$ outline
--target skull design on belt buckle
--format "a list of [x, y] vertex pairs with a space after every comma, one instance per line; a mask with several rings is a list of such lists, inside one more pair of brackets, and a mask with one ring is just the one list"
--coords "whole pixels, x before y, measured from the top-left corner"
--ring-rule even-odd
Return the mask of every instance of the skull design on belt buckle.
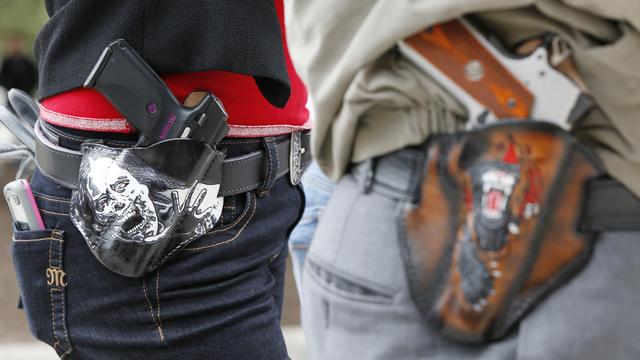
[[[208, 184], [199, 181], [189, 182], [176, 178], [149, 165], [129, 149], [114, 149], [101, 145], [93, 144], [83, 146], [83, 159], [81, 165], [78, 190], [74, 192], [71, 207], [71, 219], [84, 237], [95, 256], [109, 269], [126, 276], [139, 276], [158, 267], [162, 262], [189, 242], [209, 231], [217, 222], [222, 212], [223, 198], [218, 196], [220, 183]], [[221, 161], [213, 163], [221, 165]]]

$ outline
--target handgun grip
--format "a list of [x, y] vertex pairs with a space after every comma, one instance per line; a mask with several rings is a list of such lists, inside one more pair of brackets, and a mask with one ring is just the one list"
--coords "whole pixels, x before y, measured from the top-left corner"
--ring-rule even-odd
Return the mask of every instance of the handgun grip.
[[499, 118], [528, 118], [533, 102], [533, 96], [524, 85], [519, 82], [487, 49], [474, 35], [470, 30], [457, 20], [451, 20], [431, 27], [406, 39], [406, 43], [441, 72], [493, 113]]
[[[151, 133], [155, 124], [159, 122], [161, 114], [175, 114], [181, 106], [171, 93], [165, 91], [166, 86], [156, 73], [152, 70], [148, 66], [136, 52], [132, 50], [124, 40], [120, 39], [110, 44], [106, 47], [91, 73], [84, 84], [85, 87], [94, 88], [103, 94], [126, 119], [140, 132], [146, 135]], [[140, 101], [141, 97], [145, 101]]]
[[208, 92], [200, 102], [193, 108], [188, 108], [192, 113], [188, 125], [190, 129], [189, 137], [194, 139], [214, 146], [230, 131], [226, 120], [228, 116], [221, 101], [211, 93]]
[[213, 146], [228, 132], [227, 115], [218, 99], [209, 93], [194, 107], [185, 107], [180, 104], [162, 80], [136, 52], [121, 38], [107, 46], [83, 86], [90, 88], [94, 88], [103, 94], [111, 103], [141, 134], [140, 145], [147, 145], [170, 138], [191, 138], [208, 143]]

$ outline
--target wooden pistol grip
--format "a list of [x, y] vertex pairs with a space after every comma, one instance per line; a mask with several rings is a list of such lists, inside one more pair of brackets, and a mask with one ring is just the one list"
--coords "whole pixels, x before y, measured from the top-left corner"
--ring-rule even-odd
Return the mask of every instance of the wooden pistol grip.
[[533, 95], [499, 61], [471, 32], [464, 24], [457, 20], [452, 20], [426, 29], [406, 39], [405, 42], [440, 71], [480, 103], [494, 113], [498, 119], [503, 118], [528, 118], [533, 101]]

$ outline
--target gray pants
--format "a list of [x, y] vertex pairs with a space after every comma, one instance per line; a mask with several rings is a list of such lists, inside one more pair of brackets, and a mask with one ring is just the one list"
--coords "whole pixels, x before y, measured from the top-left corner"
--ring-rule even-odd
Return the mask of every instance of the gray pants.
[[363, 191], [368, 179], [366, 166], [360, 166], [340, 181], [321, 218], [304, 267], [302, 296], [304, 300], [303, 323], [310, 358], [320, 360], [346, 359], [353, 360], [394, 359], [640, 359], [640, 233], [603, 233], [598, 241], [592, 259], [583, 271], [541, 303], [521, 322], [517, 331], [502, 341], [483, 346], [464, 346], [445, 340], [423, 323], [410, 297], [399, 250], [397, 218], [404, 215], [409, 201], [409, 180], [418, 175], [419, 151], [408, 149], [379, 158], [370, 193]]

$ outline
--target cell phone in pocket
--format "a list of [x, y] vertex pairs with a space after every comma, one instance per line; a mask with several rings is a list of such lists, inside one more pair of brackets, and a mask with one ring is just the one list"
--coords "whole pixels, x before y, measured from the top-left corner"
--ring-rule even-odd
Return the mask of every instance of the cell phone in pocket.
[[17, 179], [4, 186], [4, 195], [11, 213], [15, 227], [18, 231], [35, 230], [44, 230], [45, 228], [43, 220], [39, 211], [29, 183], [26, 179]]

